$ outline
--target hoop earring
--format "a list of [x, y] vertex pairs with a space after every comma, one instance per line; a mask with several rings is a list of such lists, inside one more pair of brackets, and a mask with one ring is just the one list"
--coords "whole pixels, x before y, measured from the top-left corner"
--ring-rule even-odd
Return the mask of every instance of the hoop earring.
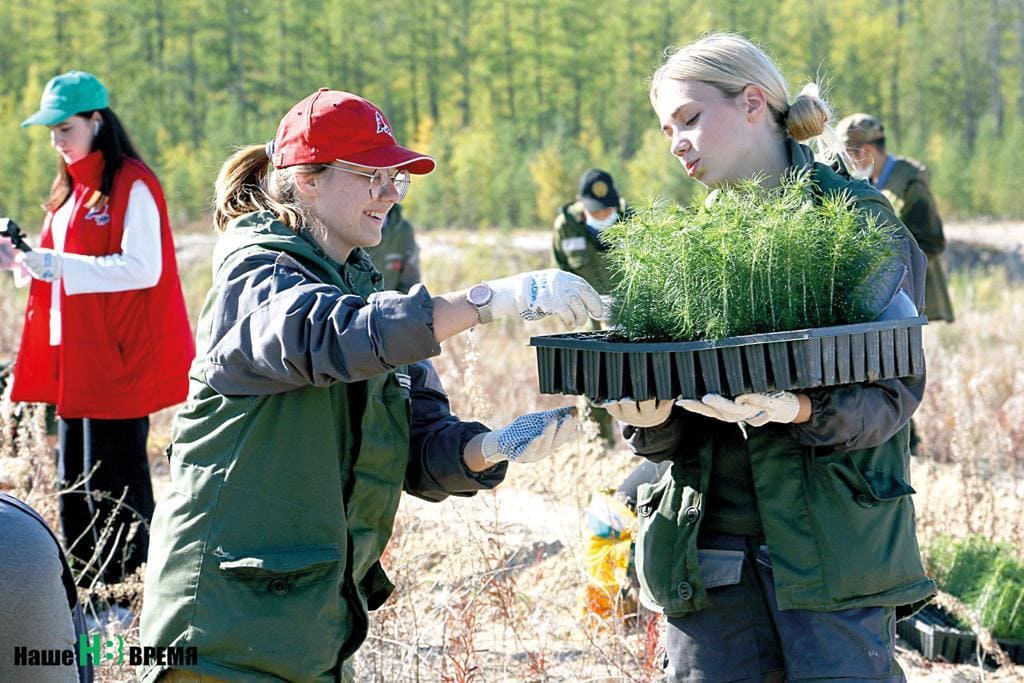
[[99, 132], [101, 128], [101, 124], [99, 121], [95, 121], [94, 120], [93, 125], [94, 136], [98, 135]]

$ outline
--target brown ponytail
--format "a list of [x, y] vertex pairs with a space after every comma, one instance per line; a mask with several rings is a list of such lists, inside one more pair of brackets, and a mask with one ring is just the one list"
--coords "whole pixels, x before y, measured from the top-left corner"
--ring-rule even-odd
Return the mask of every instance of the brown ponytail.
[[232, 219], [257, 211], [271, 211], [288, 227], [297, 232], [310, 217], [299, 201], [295, 189], [294, 177], [296, 173], [320, 174], [327, 166], [321, 165], [303, 165], [275, 170], [271, 165], [264, 145], [252, 145], [238, 149], [222, 166], [215, 182], [215, 191], [213, 225], [221, 233]]

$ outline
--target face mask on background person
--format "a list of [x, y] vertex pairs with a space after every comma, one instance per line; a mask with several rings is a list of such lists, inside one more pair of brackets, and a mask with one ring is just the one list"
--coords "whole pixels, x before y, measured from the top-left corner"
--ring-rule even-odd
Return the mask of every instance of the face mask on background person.
[[855, 163], [856, 167], [851, 174], [853, 177], [863, 179], [870, 182], [871, 180], [874, 169], [874, 162], [868, 157], [864, 163]]
[[601, 231], [609, 227], [618, 220], [618, 214], [616, 210], [612, 210], [612, 212], [606, 217], [602, 219], [595, 218], [587, 212], [585, 212], [586, 224], [590, 227], [598, 231]]

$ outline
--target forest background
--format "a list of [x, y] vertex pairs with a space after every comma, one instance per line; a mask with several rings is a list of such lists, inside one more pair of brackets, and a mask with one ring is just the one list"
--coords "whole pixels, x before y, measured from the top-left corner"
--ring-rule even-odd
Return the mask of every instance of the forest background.
[[722, 0], [716, 1], [643, 0], [601, 4], [580, 0], [394, 0], [385, 4], [353, 0], [0, 0], [0, 23], [7, 37], [0, 51], [0, 209], [34, 233], [53, 173], [54, 159], [45, 128], [19, 129], [18, 123], [35, 110], [47, 79], [75, 67], [95, 73], [110, 87], [112, 105], [165, 185], [174, 224], [206, 222], [215, 171], [235, 146], [268, 141], [289, 106], [321, 86], [354, 91], [378, 103], [389, 116], [399, 140], [438, 157], [440, 171], [417, 181], [406, 208], [419, 228], [549, 225], [559, 204], [572, 196], [580, 173], [591, 165], [608, 169], [634, 201], [656, 195], [685, 201], [697, 187], [675, 166], [648, 102], [646, 83], [668, 46], [684, 44], [710, 29], [739, 31], [764, 45], [782, 67], [795, 94], [808, 79], [820, 75], [838, 117], [862, 109], [884, 121], [891, 151], [919, 158], [932, 168], [934, 190], [945, 216], [1024, 217], [1024, 194], [1018, 190], [1024, 135], [1024, 0], [859, 0]]

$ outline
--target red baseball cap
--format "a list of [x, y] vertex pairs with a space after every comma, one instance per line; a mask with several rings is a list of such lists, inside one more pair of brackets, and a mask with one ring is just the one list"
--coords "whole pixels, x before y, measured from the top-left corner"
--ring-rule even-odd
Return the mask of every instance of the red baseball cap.
[[390, 123], [379, 108], [367, 100], [351, 93], [321, 88], [292, 107], [282, 120], [273, 141], [268, 147], [272, 164], [278, 169], [301, 164], [322, 164], [340, 160], [373, 168], [399, 167], [415, 174], [428, 174], [435, 168], [435, 159], [398, 145], [393, 135]]

